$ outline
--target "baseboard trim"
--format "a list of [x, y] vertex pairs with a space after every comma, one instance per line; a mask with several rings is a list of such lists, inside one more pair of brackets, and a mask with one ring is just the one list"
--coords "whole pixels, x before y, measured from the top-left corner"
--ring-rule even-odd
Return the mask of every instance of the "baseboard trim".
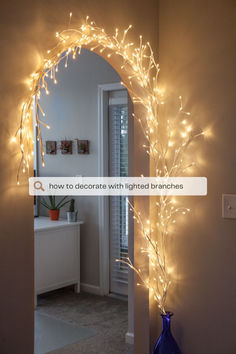
[[113, 293], [109, 293], [108, 296], [112, 298], [120, 300], [126, 302], [128, 302], [128, 296], [115, 294]]
[[81, 292], [84, 292], [96, 295], [103, 295], [100, 287], [98, 286], [90, 285], [92, 284], [81, 283], [80, 286]]
[[125, 342], [128, 344], [134, 344], [134, 333], [128, 332], [127, 332], [125, 336]]

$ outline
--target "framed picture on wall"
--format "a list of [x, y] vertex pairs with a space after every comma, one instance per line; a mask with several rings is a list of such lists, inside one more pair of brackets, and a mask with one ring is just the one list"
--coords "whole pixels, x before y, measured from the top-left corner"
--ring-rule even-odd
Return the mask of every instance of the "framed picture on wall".
[[72, 140], [62, 140], [61, 143], [60, 149], [62, 154], [72, 154]]
[[54, 155], [57, 154], [57, 142], [55, 141], [46, 141], [46, 154]]
[[78, 154], [89, 154], [89, 141], [87, 140], [81, 140], [77, 139], [77, 148]]

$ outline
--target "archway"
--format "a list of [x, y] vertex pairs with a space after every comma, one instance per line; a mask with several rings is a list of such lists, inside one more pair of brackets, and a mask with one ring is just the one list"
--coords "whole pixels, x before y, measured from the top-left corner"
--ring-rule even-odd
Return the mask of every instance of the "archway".
[[[82, 48], [79, 60], [68, 59], [68, 68], [64, 68], [65, 61], [60, 63], [57, 77], [58, 85], [48, 82], [49, 96], [42, 93], [40, 103], [46, 112], [47, 123], [52, 129], [42, 128], [43, 144], [45, 151], [45, 167], [40, 164], [40, 157], [36, 177], [56, 176], [60, 177], [83, 176], [95, 176], [110, 175], [111, 165], [108, 158], [109, 134], [111, 126], [107, 120], [117, 119], [120, 107], [128, 108], [128, 97], [126, 89], [119, 84], [120, 78], [114, 69], [100, 56], [88, 50]], [[93, 295], [105, 295], [104, 299], [94, 296], [94, 301], [89, 308], [91, 314], [97, 312], [93, 310], [97, 300], [107, 303], [107, 312], [112, 302], [108, 302], [112, 295], [114, 307], [109, 312], [116, 311], [120, 295], [124, 301], [120, 302], [127, 312], [127, 294], [129, 286], [127, 268], [115, 262], [114, 258], [118, 258], [121, 250], [123, 254], [128, 251], [126, 247], [127, 235], [125, 226], [121, 226], [122, 232], [110, 228], [110, 211], [114, 204], [114, 199], [102, 196], [78, 196], [74, 195], [67, 198], [74, 198], [75, 208], [78, 212], [78, 220], [83, 222], [80, 227], [80, 294], [73, 294], [73, 284], [64, 292], [72, 295], [75, 300], [74, 307], [80, 309], [86, 296], [90, 302]], [[57, 291], [62, 297], [63, 293], [55, 289], [60, 287], [68, 281], [74, 282], [75, 278], [69, 277], [70, 273], [65, 276], [59, 276], [65, 273], [63, 263], [65, 264], [73, 259], [73, 252], [66, 251], [71, 256], [69, 261], [65, 253], [67, 246], [62, 253], [59, 246], [61, 241], [49, 247], [49, 238], [53, 233], [45, 233], [43, 241], [38, 230], [39, 224], [44, 225], [48, 220], [48, 211], [40, 204], [39, 217], [35, 218], [35, 252], [37, 263], [35, 263], [35, 289], [38, 299], [36, 314], [44, 310], [48, 314], [43, 301], [51, 298], [47, 291]], [[116, 316], [124, 319], [123, 332], [118, 336], [121, 347], [125, 346], [125, 335], [131, 332], [128, 328], [127, 321], [128, 315], [121, 312]], [[78, 154], [77, 139], [88, 139], [89, 145], [89, 154]], [[72, 145], [71, 154], [61, 153], [61, 139], [70, 141]], [[56, 141], [56, 148], [51, 155], [45, 145], [47, 141]], [[60, 210], [60, 221], [66, 221], [69, 205]], [[60, 254], [59, 258], [66, 260], [56, 265], [55, 249]], [[119, 250], [113, 240], [124, 240]], [[44, 244], [49, 253], [44, 254], [40, 251]], [[119, 222], [117, 215], [113, 215], [112, 219], [115, 224]], [[40, 342], [36, 335], [36, 345], [40, 347]], [[71, 235], [67, 233], [66, 240], [70, 241]], [[133, 122], [130, 112], [129, 124]], [[133, 160], [133, 156], [129, 155], [128, 161]], [[78, 325], [80, 325], [80, 316], [77, 316]], [[117, 130], [113, 131], [113, 137], [117, 135]], [[51, 225], [59, 228], [54, 221]], [[125, 225], [125, 220], [122, 219], [121, 225]], [[36, 328], [39, 319], [36, 315]], [[66, 297], [62, 304], [66, 306]], [[52, 307], [55, 307], [52, 296]], [[106, 341], [106, 333], [104, 333], [104, 341]], [[48, 203], [48, 196], [44, 198]], [[102, 204], [106, 198], [106, 205]], [[98, 328], [96, 333], [101, 333]], [[118, 277], [122, 277], [122, 283]], [[78, 286], [75, 292], [79, 292]], [[56, 196], [57, 201], [61, 198]], [[129, 236], [133, 239], [130, 231]], [[121, 93], [126, 95], [121, 97]], [[42, 275], [47, 273], [47, 277]], [[100, 106], [98, 111], [98, 102]], [[100, 324], [102, 328], [102, 319]]]
[[[159, 89], [158, 82], [159, 67], [155, 60], [150, 44], [143, 44], [141, 37], [139, 47], [132, 49], [133, 44], [125, 40], [129, 28], [120, 34], [118, 30], [111, 36], [88, 19], [83, 24], [77, 28], [69, 28], [57, 34], [58, 43], [53, 49], [48, 51], [48, 56], [38, 71], [32, 74], [29, 81], [30, 93], [23, 104], [20, 126], [13, 140], [19, 138], [21, 158], [17, 176], [17, 183], [20, 183], [21, 174], [29, 171], [29, 164], [32, 150], [31, 129], [33, 102], [34, 96], [36, 100], [36, 105], [44, 116], [43, 109], [39, 102], [41, 88], [48, 94], [47, 81], [48, 77], [52, 78], [56, 85], [56, 75], [58, 62], [64, 59], [67, 66], [67, 59], [70, 54], [75, 58], [83, 47], [96, 52], [108, 60], [115, 68], [119, 61], [112, 61], [112, 57], [120, 58], [122, 62], [117, 72], [123, 71], [124, 83], [136, 107], [140, 106], [145, 112], [140, 116], [134, 115], [139, 121], [147, 143], [142, 146], [150, 157], [153, 171], [155, 176], [174, 176], [186, 169], [181, 158], [184, 154], [190, 142], [201, 134], [191, 135], [189, 128], [184, 122], [189, 114], [183, 110], [181, 97], [179, 112], [187, 117], [181, 122], [175, 122], [175, 126], [168, 120], [159, 119], [160, 107], [164, 103], [163, 92]], [[160, 308], [164, 311], [164, 302], [170, 282], [167, 265], [164, 261], [165, 257], [165, 246], [163, 242], [160, 248], [162, 259], [151, 243], [151, 250], [147, 246], [147, 253], [155, 258], [155, 265], [165, 276], [160, 278], [151, 277], [143, 283], [152, 293]], [[157, 204], [157, 217], [162, 227], [157, 233], [162, 239], [167, 233], [170, 218], [173, 214], [165, 197]], [[39, 130], [38, 138], [41, 148], [41, 159], [44, 164], [44, 152], [40, 125], [48, 125], [37, 116], [36, 119]], [[147, 226], [142, 229], [142, 236], [147, 242], [156, 231], [151, 227]], [[173, 141], [173, 132], [178, 123], [181, 128], [182, 134], [181, 140]], [[167, 150], [170, 156], [167, 161]], [[149, 217], [146, 221], [150, 226]], [[160, 135], [160, 125], [163, 129]], [[138, 270], [140, 276], [142, 272]]]

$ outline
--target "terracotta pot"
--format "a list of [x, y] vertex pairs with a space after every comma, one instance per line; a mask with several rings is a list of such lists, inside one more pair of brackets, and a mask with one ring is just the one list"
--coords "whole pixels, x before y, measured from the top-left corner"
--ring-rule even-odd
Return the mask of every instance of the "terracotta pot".
[[59, 219], [60, 209], [55, 209], [57, 210], [49, 210], [50, 220], [57, 221]]

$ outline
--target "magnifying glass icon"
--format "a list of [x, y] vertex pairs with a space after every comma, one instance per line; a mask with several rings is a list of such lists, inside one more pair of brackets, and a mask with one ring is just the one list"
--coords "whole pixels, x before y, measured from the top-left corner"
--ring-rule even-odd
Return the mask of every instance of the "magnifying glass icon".
[[44, 189], [41, 181], [35, 181], [34, 184], [34, 189], [39, 190], [45, 191], [45, 189]]

